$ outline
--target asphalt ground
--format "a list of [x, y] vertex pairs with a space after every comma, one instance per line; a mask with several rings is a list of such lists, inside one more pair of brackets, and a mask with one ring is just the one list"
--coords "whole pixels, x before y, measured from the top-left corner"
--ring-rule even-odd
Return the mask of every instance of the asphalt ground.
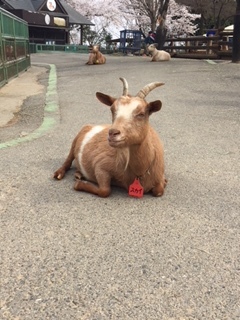
[[[151, 64], [149, 57], [108, 56], [106, 65], [86, 66], [87, 55], [57, 53], [31, 55], [32, 66], [40, 68], [37, 81], [44, 87], [37, 94], [26, 98], [12, 121], [0, 129], [0, 242], [0, 271], [1, 275], [0, 294], [0, 319], [15, 320], [115, 319], [160, 320], [240, 320], [240, 185], [239, 181], [240, 171], [239, 136], [240, 130], [240, 65], [230, 63], [211, 63], [201, 60], [173, 59], [169, 62]], [[151, 116], [151, 123], [160, 135], [165, 147], [166, 174], [169, 182], [164, 196], [158, 199], [146, 194], [142, 199], [129, 198], [125, 190], [114, 188], [110, 197], [105, 199], [73, 190], [73, 170], [61, 181], [52, 180], [53, 172], [61, 165], [68, 153], [72, 141], [79, 129], [86, 123], [108, 123], [111, 117], [109, 109], [96, 100], [95, 92], [100, 91], [117, 97], [123, 92], [119, 76], [128, 79], [130, 93], [135, 94], [147, 83], [155, 81], [165, 82], [165, 86], [156, 89], [149, 94], [147, 101], [159, 99], [164, 103], [161, 111]], [[31, 92], [31, 82], [25, 88]]]

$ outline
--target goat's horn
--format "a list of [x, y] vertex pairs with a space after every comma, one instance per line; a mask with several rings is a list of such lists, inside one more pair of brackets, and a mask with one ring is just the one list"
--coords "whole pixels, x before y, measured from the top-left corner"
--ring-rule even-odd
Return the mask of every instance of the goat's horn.
[[127, 96], [128, 94], [128, 84], [126, 79], [124, 78], [120, 78], [122, 77], [118, 78], [123, 82], [123, 96]]
[[141, 98], [144, 99], [151, 91], [157, 87], [164, 85], [164, 83], [156, 82], [152, 82], [154, 83], [151, 83], [145, 86], [138, 92], [136, 96]]

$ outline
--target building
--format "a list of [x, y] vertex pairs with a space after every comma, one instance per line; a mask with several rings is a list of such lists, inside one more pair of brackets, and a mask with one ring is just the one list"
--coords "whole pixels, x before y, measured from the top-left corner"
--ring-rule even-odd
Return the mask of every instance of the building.
[[80, 31], [80, 40], [82, 45], [82, 38], [83, 28], [94, 24], [75, 10], [63, 0], [0, 0], [0, 7], [6, 10], [27, 22], [29, 29], [29, 39], [30, 43], [51, 44], [65, 44], [70, 43], [70, 30], [73, 25], [79, 27]]

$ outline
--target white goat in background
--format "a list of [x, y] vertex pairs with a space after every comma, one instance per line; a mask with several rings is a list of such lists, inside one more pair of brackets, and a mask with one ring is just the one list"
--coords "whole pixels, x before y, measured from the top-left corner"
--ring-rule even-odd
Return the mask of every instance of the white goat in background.
[[147, 48], [147, 49], [152, 56], [152, 62], [163, 61], [169, 61], [171, 58], [170, 54], [167, 52], [163, 50], [159, 50], [156, 48], [157, 44], [150, 44]]

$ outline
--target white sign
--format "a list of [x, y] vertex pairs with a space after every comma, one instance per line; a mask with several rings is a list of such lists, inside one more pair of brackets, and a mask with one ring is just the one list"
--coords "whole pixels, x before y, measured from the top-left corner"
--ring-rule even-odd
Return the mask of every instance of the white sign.
[[45, 16], [45, 22], [48, 26], [50, 23], [50, 17], [47, 13]]
[[50, 11], [54, 11], [56, 8], [56, 1], [54, 0], [48, 0], [47, 3], [47, 7]]

